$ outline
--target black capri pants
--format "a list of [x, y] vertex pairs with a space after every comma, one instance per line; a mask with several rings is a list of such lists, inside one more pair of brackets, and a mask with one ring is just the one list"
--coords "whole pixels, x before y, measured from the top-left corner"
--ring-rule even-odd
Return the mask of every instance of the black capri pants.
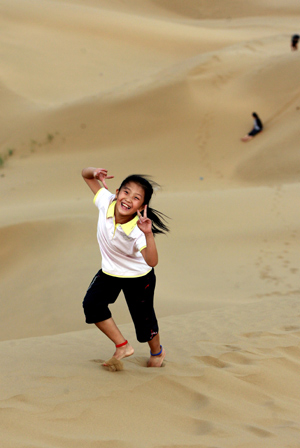
[[261, 132], [263, 130], [261, 129], [257, 129], [253, 128], [248, 134], [250, 136], [254, 136]]
[[83, 307], [86, 319], [86, 323], [90, 324], [100, 322], [109, 319], [111, 316], [109, 305], [114, 303], [122, 290], [135, 327], [136, 334], [138, 342], [146, 342], [151, 340], [158, 332], [158, 325], [153, 305], [156, 279], [153, 268], [149, 273], [142, 277], [126, 278], [115, 277], [105, 274], [101, 269], [94, 277], [88, 289], [83, 301]]

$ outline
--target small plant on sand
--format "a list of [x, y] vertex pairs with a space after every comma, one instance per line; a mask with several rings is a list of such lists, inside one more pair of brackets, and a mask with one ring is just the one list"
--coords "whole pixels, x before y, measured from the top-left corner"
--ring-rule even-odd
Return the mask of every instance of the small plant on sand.
[[6, 159], [11, 156], [13, 155], [14, 151], [15, 150], [11, 148], [7, 148], [7, 149], [3, 151], [0, 155], [0, 167], [3, 167]]
[[34, 139], [31, 139], [30, 144], [30, 148], [31, 152], [36, 152], [37, 148], [38, 147], [42, 147], [44, 146], [52, 143], [55, 137], [55, 134], [58, 135], [59, 135], [59, 131], [54, 134], [52, 133], [48, 133], [44, 141], [38, 141]]
[[31, 152], [35, 152], [36, 146], [37, 145], [38, 145], [37, 141], [33, 139], [32, 138], [30, 144], [32, 145], [30, 146]]
[[52, 134], [48, 134], [47, 137], [48, 143], [51, 143], [54, 138], [54, 135]]

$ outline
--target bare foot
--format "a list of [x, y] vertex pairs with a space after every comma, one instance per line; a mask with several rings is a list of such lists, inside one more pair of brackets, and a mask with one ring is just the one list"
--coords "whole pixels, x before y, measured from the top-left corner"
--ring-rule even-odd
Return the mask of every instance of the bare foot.
[[128, 343], [124, 346], [116, 348], [116, 350], [113, 356], [115, 358], [119, 360], [120, 360], [126, 357], [133, 355], [134, 351], [133, 347]]
[[161, 367], [163, 363], [164, 359], [166, 355], [166, 353], [164, 349], [162, 349], [162, 353], [158, 356], [155, 356], [151, 355], [148, 361], [147, 366], [148, 367]]
[[[124, 346], [116, 348], [116, 350], [112, 358], [102, 364], [104, 367], [108, 367], [111, 371], [119, 370], [123, 369], [123, 365], [121, 361], [120, 360], [126, 357], [133, 355], [134, 351], [133, 347], [128, 343]], [[122, 366], [121, 368], [115, 368], [111, 369], [112, 365], [117, 365]]]
[[241, 137], [241, 141], [246, 142], [252, 139], [252, 137], [247, 135], [245, 136], [242, 138]]

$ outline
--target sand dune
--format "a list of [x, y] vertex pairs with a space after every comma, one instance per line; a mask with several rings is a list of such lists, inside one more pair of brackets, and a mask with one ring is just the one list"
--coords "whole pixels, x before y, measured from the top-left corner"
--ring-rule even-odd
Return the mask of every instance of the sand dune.
[[[1, 53], [0, 90], [1, 105], [0, 174], [1, 193], [0, 258], [1, 323], [0, 328], [1, 376], [1, 448], [51, 447], [182, 448], [198, 447], [263, 448], [299, 447], [299, 314], [299, 175], [300, 53], [290, 51], [290, 35], [299, 31], [299, 0], [234, 1], [98, 0], [12, 0], [0, 3]], [[156, 308], [167, 356], [162, 369], [145, 369], [149, 350], [137, 341], [122, 295], [112, 309], [115, 318], [135, 349], [135, 355], [125, 360], [123, 372], [109, 373], [100, 364], [112, 355], [113, 347], [104, 336], [84, 323], [81, 302], [90, 281], [101, 263], [96, 241], [97, 212], [80, 174], [83, 166], [104, 166], [116, 177], [108, 184], [113, 192], [124, 177], [133, 172], [149, 174], [162, 185], [152, 204], [170, 217], [171, 234], [157, 238], [160, 262], [157, 268]], [[239, 139], [251, 129], [253, 110], [261, 116], [265, 130], [248, 144]]]
[[[205, 310], [197, 313], [162, 319], [165, 343], [169, 346], [168, 359], [164, 368], [152, 372], [145, 368], [146, 360], [145, 351], [138, 346], [135, 357], [126, 361], [126, 370], [113, 374], [100, 369], [100, 364], [111, 349], [106, 341], [100, 341], [96, 330], [78, 332], [48, 337], [1, 342], [1, 349], [6, 361], [5, 375], [6, 389], [2, 393], [2, 443], [6, 446], [36, 446], [46, 445], [64, 447], [85, 445], [89, 447], [97, 446], [136, 447], [142, 445], [160, 447], [214, 446], [221, 442], [224, 447], [237, 446], [249, 447], [253, 445], [272, 447], [297, 446], [299, 439], [298, 405], [299, 401], [298, 375], [299, 369], [299, 327], [291, 317], [283, 317], [278, 328], [278, 313], [286, 310], [286, 306], [299, 307], [296, 299], [273, 299], [250, 305], [230, 305], [224, 310]], [[131, 325], [123, 325], [121, 329], [134, 339]], [[180, 336], [174, 345], [174, 327]], [[95, 358], [100, 351], [103, 358]], [[164, 429], [153, 431], [154, 426]], [[16, 358], [19, 366], [16, 372]]]

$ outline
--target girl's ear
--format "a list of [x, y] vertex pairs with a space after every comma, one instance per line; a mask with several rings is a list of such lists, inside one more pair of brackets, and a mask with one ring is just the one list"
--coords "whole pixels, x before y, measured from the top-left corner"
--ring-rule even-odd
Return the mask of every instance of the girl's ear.
[[117, 200], [119, 192], [119, 188], [118, 190], [117, 188], [114, 200]]

